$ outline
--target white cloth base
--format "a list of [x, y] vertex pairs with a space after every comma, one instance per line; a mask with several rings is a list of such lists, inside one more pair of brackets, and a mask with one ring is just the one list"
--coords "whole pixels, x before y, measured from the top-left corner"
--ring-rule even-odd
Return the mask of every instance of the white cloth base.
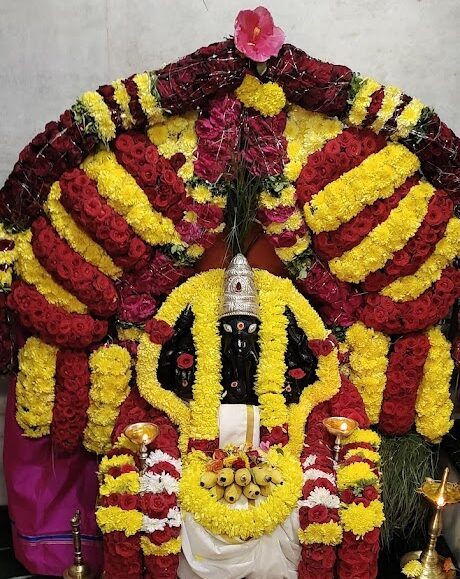
[[[252, 441], [252, 447], [257, 448], [260, 443], [260, 413], [258, 405], [250, 407], [243, 404], [222, 404], [219, 408], [219, 448], [224, 448], [226, 445], [233, 444], [238, 446], [243, 445], [247, 442], [247, 438]], [[252, 432], [248, 432], [248, 423], [249, 409], [252, 409], [253, 414], [253, 418]]]

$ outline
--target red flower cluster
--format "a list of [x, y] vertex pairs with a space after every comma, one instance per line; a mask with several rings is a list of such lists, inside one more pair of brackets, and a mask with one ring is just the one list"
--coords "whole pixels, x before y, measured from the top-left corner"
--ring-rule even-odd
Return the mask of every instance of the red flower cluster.
[[78, 352], [67, 350], [59, 350], [57, 354], [55, 398], [51, 428], [51, 436], [54, 447], [58, 450], [69, 453], [74, 451], [79, 447], [87, 420], [86, 412], [89, 405], [89, 391], [90, 375], [87, 356], [84, 352]]
[[212, 203], [196, 203], [192, 197], [187, 197], [185, 204], [185, 210], [194, 212], [197, 216], [195, 222], [191, 222], [184, 219], [176, 225], [176, 229], [182, 240], [189, 244], [198, 244], [205, 248], [210, 248], [216, 242], [217, 234], [210, 231], [210, 230], [218, 227], [224, 220], [224, 213], [223, 209]]
[[140, 534], [128, 537], [122, 532], [116, 531], [104, 535], [104, 569], [105, 575], [111, 579], [137, 579], [141, 575], [143, 570], [141, 549], [140, 548]]
[[[113, 494], [106, 496], [101, 497], [101, 505], [104, 507], [116, 506], [124, 510], [132, 510], [138, 508], [138, 496], [136, 495], [125, 493], [113, 493]], [[131, 468], [122, 471], [118, 474], [112, 474], [112, 469], [107, 473], [113, 476], [118, 476], [123, 473], [130, 472], [134, 471], [136, 469]]]
[[301, 559], [299, 563], [298, 572], [299, 579], [332, 579], [334, 576], [334, 568], [336, 560], [336, 550], [333, 546], [315, 543], [317, 544], [303, 545], [301, 553]]
[[166, 322], [162, 320], [158, 320], [154, 318], [148, 321], [145, 326], [145, 330], [150, 335], [150, 339], [153, 343], [163, 345], [173, 337], [174, 333], [174, 328]]
[[270, 428], [270, 429], [264, 426], [261, 426], [260, 431], [260, 442], [268, 443], [271, 446], [280, 444], [280, 445], [284, 446], [289, 442], [288, 424], [286, 423], [281, 426], [277, 426]]
[[269, 79], [278, 83], [283, 89], [288, 100], [307, 109], [334, 116], [344, 117], [347, 106], [347, 101], [352, 79], [352, 72], [348, 67], [326, 63], [312, 58], [301, 50], [289, 44], [284, 44], [276, 58], [272, 59], [266, 74]]
[[423, 173], [433, 184], [443, 189], [450, 194], [453, 200], [458, 202], [460, 198], [459, 194], [460, 186], [460, 140], [449, 127], [444, 124], [434, 112], [422, 128], [423, 132], [421, 139], [419, 130], [416, 135], [410, 135], [405, 144], [417, 155], [420, 160]]
[[443, 237], [448, 222], [452, 215], [453, 209], [453, 202], [444, 191], [440, 190], [430, 200], [427, 213], [420, 227], [404, 248], [394, 254], [392, 259], [385, 264], [384, 268], [367, 276], [363, 286], [366, 291], [378, 291], [399, 277], [411, 275], [423, 264], [433, 252], [438, 241]]
[[9, 323], [8, 317], [7, 300], [6, 294], [0, 292], [0, 373], [6, 373], [11, 369], [13, 358], [13, 345]]
[[43, 132], [38, 134], [21, 152], [12, 172], [0, 192], [0, 218], [14, 225], [19, 229], [25, 229], [42, 211], [42, 204], [47, 197], [51, 184], [60, 178], [61, 174], [78, 166], [85, 157], [94, 150], [97, 143], [94, 137], [85, 136], [76, 123], [71, 111], [67, 110], [61, 116], [59, 121], [48, 123]]
[[85, 303], [93, 314], [105, 318], [110, 317], [116, 311], [118, 299], [116, 290], [112, 280], [93, 265], [87, 262], [64, 241], [60, 238], [55, 230], [45, 218], [41, 217], [32, 223], [32, 246], [34, 254], [40, 263], [62, 287], [77, 297], [81, 302]]
[[218, 90], [229, 92], [241, 84], [248, 61], [239, 54], [232, 39], [200, 48], [200, 49], [174, 63], [169, 64], [157, 72], [157, 83], [156, 87], [160, 95], [162, 107], [173, 114], [179, 114], [185, 111], [204, 106]]
[[326, 339], [322, 340], [317, 339], [308, 341], [308, 346], [313, 353], [317, 357], [322, 356], [326, 356], [333, 351], [333, 350], [338, 344], [337, 340], [333, 334], [329, 334], [329, 335]]
[[28, 329], [37, 333], [44, 342], [68, 348], [83, 349], [94, 343], [100, 341], [107, 334], [108, 326], [106, 321], [93, 319], [90, 315], [82, 314], [72, 314], [57, 306], [51, 304], [32, 286], [22, 281], [14, 281], [12, 287], [12, 291], [8, 297], [8, 307], [18, 315], [20, 323]]
[[275, 116], [266, 118], [258, 114], [248, 114], [243, 125], [243, 138], [242, 157], [246, 164], [248, 171], [253, 175], [259, 177], [264, 177], [282, 174], [284, 166], [288, 162], [287, 149], [287, 141], [283, 133], [286, 125], [287, 116], [283, 111]]
[[[157, 493], [152, 493], [144, 493], [139, 496], [139, 507], [144, 514], [152, 518], [165, 519], [167, 516], [169, 509], [177, 505], [177, 498], [175, 494], [168, 494], [167, 492]], [[147, 472], [151, 472], [150, 468]]]
[[387, 372], [387, 379], [379, 421], [380, 430], [385, 434], [394, 435], [402, 435], [409, 431], [415, 419], [415, 406], [418, 390], [423, 374], [423, 368], [431, 345], [426, 335], [422, 334], [411, 334], [400, 338], [395, 343], [393, 352], [390, 354]]
[[366, 158], [382, 149], [386, 142], [384, 137], [377, 135], [368, 129], [347, 128], [340, 134], [326, 143], [322, 149], [310, 155], [296, 183], [297, 196], [301, 207], [326, 186], [337, 179], [344, 173], [360, 165]]
[[339, 325], [345, 327], [350, 326], [356, 319], [357, 311], [360, 307], [362, 303], [362, 297], [357, 290], [347, 283], [339, 280], [316, 259], [309, 270], [305, 279], [298, 279], [296, 283], [301, 292], [308, 295], [312, 300], [315, 307], [317, 307], [322, 317], [326, 324], [332, 326]]
[[228, 95], [214, 99], [208, 109], [195, 124], [195, 130], [197, 137], [197, 143], [196, 160], [194, 164], [194, 171], [196, 176], [214, 184], [221, 177], [231, 177], [230, 170], [230, 162], [237, 153], [239, 137], [239, 127], [241, 116], [242, 105], [237, 99]]
[[385, 92], [383, 87], [374, 92], [371, 98], [371, 101], [367, 111], [366, 117], [361, 126], [364, 127], [369, 127], [376, 119], [379, 111], [383, 102]]
[[378, 225], [386, 220], [391, 212], [408, 193], [413, 186], [417, 184], [419, 180], [419, 176], [412, 176], [401, 187], [397, 188], [389, 198], [385, 199], [379, 199], [372, 204], [367, 206], [349, 221], [341, 225], [335, 231], [321, 232], [314, 236], [313, 240], [316, 253], [325, 260], [330, 260], [343, 254], [357, 245]]
[[338, 562], [337, 575], [338, 579], [369, 579], [376, 579], [378, 571], [379, 539], [380, 533], [379, 529], [376, 529], [364, 535], [361, 540], [357, 540], [356, 536], [350, 532], [344, 532], [342, 542], [338, 550]]
[[176, 223], [181, 219], [184, 210], [185, 190], [183, 181], [178, 177], [170, 162], [159, 154], [157, 149], [144, 133], [131, 131], [118, 136], [114, 143], [114, 149], [117, 160], [133, 177], [147, 196], [152, 206], [157, 210]]
[[95, 183], [81, 169], [76, 169], [63, 175], [60, 180], [61, 194], [61, 203], [80, 227], [113, 258], [114, 262], [120, 267], [127, 269], [138, 268], [145, 264], [150, 254], [150, 248], [134, 232], [126, 220], [110, 207], [104, 198], [99, 194]]
[[144, 579], [176, 579], [177, 575], [177, 569], [179, 562], [179, 554], [171, 554], [166, 556], [146, 556], [144, 560], [146, 568], [146, 572], [144, 575]]
[[415, 300], [404, 302], [394, 302], [391, 298], [375, 294], [365, 294], [363, 304], [358, 313], [359, 319], [369, 327], [390, 334], [403, 334], [422, 330], [447, 316], [456, 298], [460, 297], [460, 271], [452, 267], [447, 267], [443, 271], [439, 280]]
[[157, 309], [157, 303], [155, 299], [145, 292], [140, 294], [132, 292], [132, 289], [126, 286], [121, 286], [119, 294], [119, 306], [117, 314], [118, 317], [121, 321], [135, 324], [142, 323], [153, 316]]
[[212, 455], [219, 447], [219, 439], [217, 438], [212, 440], [200, 439], [189, 439], [188, 444], [188, 453], [192, 452], [193, 450], [197, 450], [202, 452], [208, 455]]
[[363, 400], [357, 389], [349, 379], [343, 375], [341, 375], [341, 387], [339, 393], [334, 396], [330, 401], [330, 416], [341, 416], [353, 419], [357, 421], [360, 428], [368, 428], [370, 423], [366, 412]]

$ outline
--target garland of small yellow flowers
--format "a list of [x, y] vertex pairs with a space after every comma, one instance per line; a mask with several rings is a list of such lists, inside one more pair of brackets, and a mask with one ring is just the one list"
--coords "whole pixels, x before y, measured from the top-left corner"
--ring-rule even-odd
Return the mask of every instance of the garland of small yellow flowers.
[[342, 540], [343, 531], [340, 525], [332, 521], [327, 523], [312, 523], [308, 525], [306, 529], [299, 529], [298, 531], [299, 541], [303, 544], [321, 544], [333, 546], [339, 545]]
[[99, 137], [102, 142], [106, 143], [115, 138], [116, 132], [116, 128], [112, 118], [110, 110], [104, 101], [103, 97], [96, 91], [89, 91], [82, 94], [77, 100], [76, 105], [77, 107], [81, 106], [85, 112], [91, 116], [95, 124], [96, 130]]
[[436, 245], [433, 253], [419, 268], [414, 274], [399, 278], [384, 288], [380, 293], [393, 299], [398, 302], [402, 302], [412, 300], [417, 298], [441, 277], [442, 272], [460, 252], [460, 219], [453, 217], [448, 222], [444, 236]]
[[88, 423], [85, 429], [83, 442], [87, 450], [101, 454], [111, 448], [111, 435], [118, 414], [119, 408], [129, 393], [129, 383], [131, 376], [130, 366], [131, 362], [130, 356], [127, 350], [117, 345], [104, 345], [90, 355], [89, 362], [91, 373], [90, 404], [87, 412], [88, 416]]
[[390, 197], [396, 188], [400, 186], [419, 169], [420, 163], [417, 157], [401, 144], [391, 143], [380, 151], [367, 157], [359, 166], [345, 173], [336, 180], [330, 183], [307, 203], [304, 207], [306, 220], [311, 229], [315, 232], [336, 230], [342, 223], [347, 222], [361, 211], [365, 206], [373, 203], [378, 199], [384, 199]]
[[450, 382], [454, 366], [450, 353], [450, 344], [438, 326], [429, 329], [426, 333], [430, 343], [430, 349], [423, 370], [423, 376], [419, 388], [416, 404], [416, 428], [419, 433], [433, 442], [438, 442], [451, 428], [453, 424], [451, 417], [453, 406], [450, 396]]
[[350, 351], [350, 379], [362, 396], [371, 425], [378, 422], [386, 381], [386, 371], [388, 364], [388, 353], [391, 340], [383, 334], [370, 328], [359, 322], [352, 325], [346, 333], [346, 342]]
[[16, 258], [16, 248], [14, 242], [15, 236], [6, 231], [3, 224], [0, 224], [0, 241], [7, 241], [12, 242], [13, 246], [11, 249], [5, 249], [0, 251], [0, 266], [3, 266], [0, 270], [0, 288], [10, 288], [12, 281], [12, 266]]
[[16, 384], [16, 418], [19, 425], [28, 437], [37, 438], [50, 434], [50, 427], [52, 420], [52, 411], [54, 400], [55, 377], [57, 348], [49, 345], [34, 337], [30, 337], [20, 351], [18, 356], [19, 364], [19, 371]]
[[181, 505], [184, 510], [193, 515], [196, 520], [213, 534], [242, 539], [255, 538], [271, 533], [281, 522], [287, 518], [295, 507], [301, 493], [302, 479], [301, 467], [297, 459], [287, 452], [279, 453], [273, 447], [267, 454], [267, 460], [268, 464], [279, 467], [285, 484], [277, 486], [271, 495], [264, 501], [252, 508], [244, 510], [232, 510], [225, 504], [215, 501], [207, 490], [200, 486], [200, 479], [205, 469], [208, 459], [204, 454], [198, 451], [193, 451], [188, 458], [188, 463], [180, 482], [180, 495]]
[[138, 99], [142, 109], [147, 119], [149, 127], [163, 120], [163, 112], [159, 103], [159, 94], [157, 99], [154, 95], [156, 80], [156, 74], [149, 72], [143, 72], [145, 73], [136, 74], [133, 78], [138, 90]]
[[355, 126], [360, 126], [365, 119], [367, 114], [367, 110], [371, 102], [371, 98], [374, 93], [382, 87], [378, 82], [371, 78], [365, 78], [362, 83], [353, 101], [348, 117], [348, 124]]
[[50, 303], [63, 308], [69, 312], [84, 314], [88, 311], [87, 307], [69, 292], [59, 285], [39, 262], [33, 252], [31, 244], [32, 234], [30, 230], [28, 230], [22, 234], [16, 236], [16, 260], [14, 264], [15, 272], [19, 276], [26, 282], [34, 286]]
[[131, 99], [124, 84], [120, 78], [112, 83], [112, 87], [114, 88], [114, 94], [113, 96], [115, 101], [119, 107], [121, 112], [122, 125], [125, 130], [132, 128], [135, 122], [130, 110], [129, 105]]
[[114, 152], [101, 151], [83, 161], [82, 168], [89, 177], [96, 181], [99, 193], [105, 198], [111, 207], [126, 219], [136, 233], [145, 241], [151, 245], [159, 245], [170, 244], [183, 245], [175, 229], [172, 221], [153, 209], [145, 193], [138, 185], [135, 180], [117, 161]]
[[152, 555], [157, 556], [165, 556], [171, 554], [178, 554], [181, 550], [182, 543], [180, 537], [170, 539], [164, 543], [157, 545], [151, 542], [149, 538], [143, 535], [140, 540], [142, 552], [146, 556]]
[[330, 118], [322, 114], [308, 111], [296, 105], [292, 105], [288, 107], [286, 127], [283, 135], [287, 140], [287, 153], [289, 160], [284, 169], [284, 175], [290, 182], [294, 182], [298, 179], [303, 167], [307, 162], [309, 155], [319, 150], [324, 146], [326, 142], [338, 136], [342, 131], [343, 125], [339, 120]]
[[61, 238], [65, 240], [78, 254], [105, 274], [114, 279], [121, 276], [122, 271], [113, 261], [103, 248], [96, 243], [86, 232], [79, 227], [68, 213], [60, 202], [61, 192], [59, 182], [54, 182], [51, 188], [45, 205], [45, 209], [53, 226]]
[[401, 90], [394, 86], [390, 85], [384, 88], [384, 95], [380, 109], [377, 113], [375, 121], [372, 123], [371, 128], [374, 132], [378, 134], [392, 117], [396, 109], [400, 102], [402, 94]]
[[417, 99], [413, 98], [404, 108], [397, 119], [396, 130], [391, 139], [402, 139], [407, 137], [416, 125], [420, 118], [422, 112], [425, 106], [422, 102]]
[[263, 83], [252, 75], [246, 75], [241, 85], [235, 91], [236, 96], [243, 104], [246, 108], [252, 108], [256, 110], [266, 117], [274, 116], [282, 111], [286, 104], [286, 98], [283, 89], [277, 83], [271, 82]]
[[436, 191], [429, 183], [423, 182], [412, 187], [409, 192], [391, 212], [388, 218], [383, 222], [375, 227], [358, 245], [336, 258], [332, 259], [329, 263], [330, 270], [341, 280], [356, 283], [363, 281], [369, 273], [373, 272], [383, 267], [387, 261], [393, 257], [394, 253], [402, 249], [419, 228], [427, 212], [429, 201]]

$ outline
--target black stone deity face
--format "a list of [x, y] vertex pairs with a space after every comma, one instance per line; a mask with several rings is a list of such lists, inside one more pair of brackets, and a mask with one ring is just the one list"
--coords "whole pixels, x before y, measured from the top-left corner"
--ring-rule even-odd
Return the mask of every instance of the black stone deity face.
[[222, 384], [223, 388], [222, 403], [258, 404], [254, 389], [254, 384], [259, 358], [258, 334], [259, 322], [256, 317], [248, 315], [231, 315], [221, 318], [220, 331], [222, 338]]

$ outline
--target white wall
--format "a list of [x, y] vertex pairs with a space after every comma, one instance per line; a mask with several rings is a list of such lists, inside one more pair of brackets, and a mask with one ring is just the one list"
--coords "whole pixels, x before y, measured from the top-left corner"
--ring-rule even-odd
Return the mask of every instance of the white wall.
[[[459, 44], [460, 0], [120, 0], [0, 0], [0, 185], [4, 181], [23, 146], [51, 120], [72, 104], [79, 93], [115, 79], [148, 69], [155, 69], [202, 46], [232, 34], [234, 17], [241, 8], [253, 8], [262, 3], [271, 10], [277, 24], [285, 30], [288, 41], [314, 56], [373, 76], [382, 83], [396, 84], [409, 94], [434, 107], [445, 122], [460, 134], [460, 111], [458, 106], [459, 76], [457, 61]], [[4, 501], [0, 483], [0, 504]], [[5, 392], [5, 386], [0, 386], [0, 395]]]

